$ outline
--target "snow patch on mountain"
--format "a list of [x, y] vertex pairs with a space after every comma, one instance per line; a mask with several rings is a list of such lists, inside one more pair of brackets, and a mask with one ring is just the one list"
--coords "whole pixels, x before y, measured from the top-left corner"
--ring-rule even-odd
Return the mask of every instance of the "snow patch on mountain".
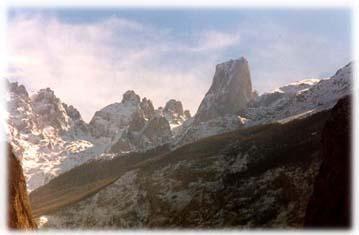
[[350, 63], [337, 71], [333, 76], [328, 79], [316, 80], [306, 80], [302, 81], [282, 87], [271, 93], [266, 93], [249, 102], [247, 109], [240, 113], [247, 119], [251, 120], [250, 125], [261, 124], [290, 118], [289, 119], [291, 120], [298, 117], [304, 117], [320, 111], [332, 108], [340, 98], [351, 93], [352, 75], [352, 63]]
[[284, 93], [295, 94], [300, 93], [306, 90], [316, 84], [321, 80], [319, 79], [304, 79], [306, 80], [297, 81], [289, 84], [285, 86], [279, 88], [273, 91], [274, 92], [279, 92]]
[[58, 175], [72, 168], [77, 165], [81, 164], [104, 151], [104, 147], [100, 145], [86, 132], [87, 126], [75, 108], [65, 105], [57, 98], [52, 90], [48, 89], [42, 89], [30, 98], [24, 86], [17, 83], [8, 83], [8, 118], [7, 133], [9, 141], [13, 147], [15, 154], [21, 161], [27, 183], [27, 190], [31, 191], [47, 182]]

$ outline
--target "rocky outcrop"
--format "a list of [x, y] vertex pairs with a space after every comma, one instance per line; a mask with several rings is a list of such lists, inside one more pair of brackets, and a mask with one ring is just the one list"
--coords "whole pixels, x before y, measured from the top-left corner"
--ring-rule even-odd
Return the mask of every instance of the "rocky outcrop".
[[182, 124], [185, 119], [181, 102], [173, 100], [166, 106], [165, 110], [161, 109], [155, 110], [151, 101], [144, 97], [141, 101], [141, 97], [131, 90], [124, 93], [121, 103], [115, 103], [110, 105], [95, 113], [95, 114], [89, 125], [92, 135], [96, 138], [106, 138], [111, 140], [108, 152], [113, 153], [119, 153], [131, 151], [143, 151], [167, 143], [171, 140], [172, 136], [170, 123]]
[[121, 102], [112, 104], [95, 113], [94, 118], [90, 121], [89, 128], [92, 134], [96, 138], [103, 138], [112, 139], [108, 151], [111, 153], [119, 153], [131, 151], [143, 151], [170, 142], [175, 133], [175, 129], [181, 125], [190, 117], [189, 111], [183, 111], [182, 102], [172, 99], [166, 103], [165, 108], [159, 108], [155, 110], [151, 100], [146, 98], [142, 98], [131, 90], [125, 93]]
[[137, 111], [139, 112], [136, 112], [132, 115], [131, 120], [129, 124], [128, 130], [131, 131], [137, 132], [141, 130], [145, 125], [146, 124], [146, 120], [144, 116], [143, 112]]
[[171, 98], [166, 104], [163, 110], [164, 113], [173, 113], [179, 116], [182, 116], [183, 114], [183, 110], [182, 103], [179, 101], [172, 99]]
[[150, 100], [145, 97], [141, 100], [140, 106], [143, 112], [145, 118], [147, 119], [151, 119], [155, 113], [155, 110], [151, 100]]
[[171, 126], [171, 130], [172, 129], [181, 125], [187, 120], [191, 117], [189, 111], [187, 110], [184, 111], [183, 108], [181, 101], [178, 101], [174, 99], [172, 99], [168, 101], [163, 109], [161, 108], [159, 109], [161, 114], [162, 115], [166, 118]]
[[195, 116], [195, 122], [202, 122], [217, 118], [229, 114], [237, 114], [240, 110], [245, 108], [247, 104], [250, 100], [252, 95], [252, 88], [251, 79], [248, 62], [243, 56], [239, 59], [230, 61], [217, 65], [215, 73], [211, 87], [202, 101]]
[[79, 111], [74, 107], [72, 105], [68, 106], [67, 104], [63, 103], [62, 104], [67, 114], [71, 120], [70, 132], [76, 137], [77, 136], [84, 136], [89, 134], [88, 124], [84, 121], [83, 120]]
[[135, 104], [139, 104], [141, 100], [139, 95], [137, 95], [133, 90], [129, 90], [127, 91], [123, 94], [123, 98], [121, 102], [124, 104], [129, 104], [127, 103]]
[[96, 112], [89, 124], [89, 128], [92, 135], [96, 138], [105, 137], [112, 138], [120, 134], [123, 129], [128, 126], [131, 121], [132, 121], [132, 117], [136, 116], [135, 112], [142, 112], [140, 105], [141, 101], [140, 96], [133, 91], [129, 90], [123, 94], [123, 97], [121, 103], [115, 103], [111, 104]]
[[153, 147], [164, 144], [170, 141], [170, 140], [172, 136], [171, 129], [169, 123], [165, 117], [157, 116], [156, 116], [149, 121], [144, 128], [141, 134], [141, 145], [144, 147], [148, 146]]
[[305, 227], [318, 227], [327, 228], [334, 227], [349, 228], [351, 224], [351, 207], [352, 209], [351, 196], [351, 133], [352, 130], [351, 125], [351, 100], [348, 96], [338, 101], [332, 111], [331, 116], [327, 122], [322, 133], [321, 152], [321, 156], [323, 160], [320, 171], [315, 180], [314, 190], [307, 208], [305, 223]]
[[16, 136], [20, 132], [27, 133], [31, 133], [32, 130], [36, 130], [38, 127], [37, 117], [33, 111], [33, 108], [28, 93], [23, 85], [20, 85], [16, 82], [13, 83], [7, 82], [9, 100], [7, 105], [9, 116], [8, 120], [9, 126], [8, 125], [9, 132], [13, 134], [10, 136]]
[[40, 128], [44, 128], [48, 126], [53, 127], [58, 130], [68, 130], [70, 127], [70, 121], [64, 106], [63, 106], [61, 101], [55, 96], [54, 91], [49, 88], [45, 88], [47, 89], [42, 89], [37, 93], [31, 97], [31, 100], [34, 112], [36, 113], [39, 119]]
[[171, 140], [172, 136], [171, 129], [169, 123], [166, 118], [162, 116], [156, 115], [147, 121], [141, 116], [134, 117], [130, 123], [129, 127], [123, 130], [121, 135], [112, 145], [109, 151], [111, 153], [117, 153], [133, 151], [142, 151], [150, 149], [167, 143]]
[[191, 114], [189, 110], [185, 110], [184, 113], [185, 118], [187, 119], [191, 118]]
[[8, 224], [9, 228], [14, 229], [33, 229], [38, 228], [32, 217], [32, 215], [30, 203], [26, 188], [26, 184], [21, 165], [19, 161], [15, 156], [12, 151], [10, 144], [8, 147], [8, 180], [9, 184], [8, 197]]
[[62, 104], [66, 112], [71, 119], [75, 121], [76, 120], [81, 120], [82, 118], [80, 112], [75, 108], [71, 105], [69, 107], [67, 104], [63, 103]]

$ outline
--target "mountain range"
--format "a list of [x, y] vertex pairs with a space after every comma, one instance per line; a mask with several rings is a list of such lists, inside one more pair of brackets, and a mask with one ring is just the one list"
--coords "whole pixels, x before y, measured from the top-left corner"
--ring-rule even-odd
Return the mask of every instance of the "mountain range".
[[273, 91], [259, 95], [253, 90], [248, 60], [242, 57], [217, 65], [212, 83], [194, 116], [184, 109], [181, 102], [171, 98], [163, 107], [155, 109], [150, 99], [141, 97], [131, 90], [124, 93], [121, 102], [111, 104], [96, 112], [89, 123], [85, 122], [76, 108], [61, 101], [50, 88], [42, 89], [30, 96], [22, 84], [8, 82], [8, 138], [15, 154], [21, 160], [34, 215], [43, 219], [41, 226], [50, 228], [177, 227], [295, 227], [303, 225], [306, 208], [321, 161], [319, 157], [321, 132], [330, 114], [330, 109], [343, 97], [351, 94], [352, 62], [341, 68], [328, 79], [308, 79], [285, 85]]

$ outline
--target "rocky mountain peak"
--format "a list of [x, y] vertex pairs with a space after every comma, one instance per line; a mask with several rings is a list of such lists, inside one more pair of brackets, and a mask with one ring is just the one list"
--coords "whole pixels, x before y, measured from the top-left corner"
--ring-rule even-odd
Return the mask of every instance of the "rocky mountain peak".
[[49, 88], [45, 88], [47, 89], [42, 89], [37, 92], [39, 93], [34, 94], [31, 98], [32, 106], [34, 111], [39, 117], [39, 122], [41, 129], [47, 126], [51, 126], [57, 129], [67, 130], [70, 124], [69, 121], [69, 117], [65, 108], [59, 98], [55, 95], [54, 91]]
[[115, 103], [111, 104], [96, 112], [89, 124], [90, 130], [93, 136], [98, 137], [111, 137], [120, 135], [128, 126], [129, 131], [140, 131], [144, 126], [146, 121], [150, 120], [154, 115], [155, 111], [151, 100], [144, 97], [141, 102], [140, 96], [136, 94], [133, 90], [129, 90], [124, 93], [121, 103]]
[[128, 130], [131, 131], [139, 131], [145, 126], [146, 122], [143, 112], [137, 111], [139, 112], [134, 112], [131, 117], [131, 121], [130, 119]]
[[46, 89], [41, 89], [34, 95], [32, 97], [33, 102], [35, 102], [41, 100], [45, 100], [45, 99], [50, 101], [52, 100], [56, 100], [57, 102], [58, 98], [55, 95], [54, 91], [50, 88], [44, 88]]
[[251, 98], [252, 94], [252, 88], [251, 79], [248, 62], [244, 57], [235, 60], [231, 60], [217, 65], [212, 84], [204, 99], [202, 101], [196, 115], [196, 121], [198, 122], [205, 121], [224, 116], [228, 114], [235, 114], [242, 109], [244, 109]]
[[78, 120], [82, 119], [81, 116], [80, 112], [74, 107], [72, 105], [68, 106], [67, 104], [63, 103], [62, 104], [66, 111], [69, 117], [73, 120]]
[[157, 145], [157, 146], [165, 143], [169, 141], [172, 135], [170, 125], [168, 121], [165, 117], [159, 116], [155, 116], [150, 120], [149, 120], [145, 127], [143, 131], [143, 136], [141, 141], [142, 143], [141, 144], [145, 146], [151, 146]]
[[121, 102], [121, 103], [125, 104], [129, 103], [136, 104], [140, 104], [141, 100], [139, 95], [137, 95], [133, 90], [129, 90], [127, 91], [123, 94], [123, 98]]
[[140, 106], [144, 114], [144, 117], [148, 119], [149, 119], [154, 116], [155, 110], [151, 100], [146, 98], [145, 96], [141, 101]]
[[189, 110], [185, 110], [184, 113], [185, 118], [187, 119], [191, 118], [191, 114]]
[[241, 57], [237, 59], [231, 59], [228, 61], [216, 65], [216, 70], [223, 70], [228, 71], [232, 70], [237, 66], [240, 64], [246, 64], [248, 67], [248, 62], [246, 58], [242, 57]]
[[184, 111], [181, 101], [178, 101], [174, 99], [170, 99], [165, 105], [164, 108], [160, 107], [157, 109], [158, 113], [166, 118], [169, 123], [171, 127], [171, 129], [176, 128], [183, 124], [184, 122], [190, 118], [190, 114], [188, 110]]
[[19, 85], [18, 82], [11, 82], [7, 81], [7, 86], [10, 93], [14, 93], [19, 96], [27, 97], [29, 96], [27, 91], [24, 85]]
[[167, 112], [176, 113], [178, 115], [182, 116], [183, 114], [183, 107], [181, 101], [178, 101], [174, 99], [170, 99], [166, 104], [163, 110], [163, 112]]
[[[9, 99], [7, 103], [8, 112], [9, 116], [8, 121], [9, 127], [8, 129], [10, 132], [15, 131], [12, 135], [16, 135], [17, 131], [21, 131], [25, 133], [29, 133], [32, 131], [37, 129], [38, 125], [36, 118], [36, 116], [33, 111], [30, 98], [26, 89], [23, 85], [20, 85], [16, 82], [11, 82], [7, 81], [7, 84]], [[15, 152], [17, 152], [18, 148], [15, 148]]]

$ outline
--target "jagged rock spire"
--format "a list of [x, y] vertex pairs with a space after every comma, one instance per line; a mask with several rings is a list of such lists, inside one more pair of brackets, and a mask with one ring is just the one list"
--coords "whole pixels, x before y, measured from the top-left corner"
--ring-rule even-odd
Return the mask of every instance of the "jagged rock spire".
[[248, 62], [244, 57], [235, 60], [231, 60], [217, 65], [212, 84], [204, 99], [202, 101], [197, 112], [196, 117], [197, 122], [205, 121], [229, 114], [234, 114], [245, 107], [250, 100], [252, 95], [252, 88], [251, 79]]

